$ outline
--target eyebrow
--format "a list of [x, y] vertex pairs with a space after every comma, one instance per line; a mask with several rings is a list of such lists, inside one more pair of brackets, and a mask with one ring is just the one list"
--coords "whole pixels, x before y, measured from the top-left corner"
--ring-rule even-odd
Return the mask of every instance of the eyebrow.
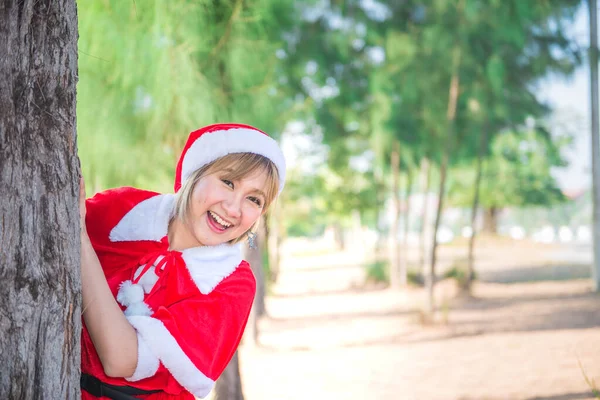
[[[266, 194], [261, 190], [257, 188], [253, 188], [255, 189], [252, 189], [252, 192], [258, 193], [258, 194], [263, 196], [265, 200], [267, 198]], [[222, 171], [230, 172], [231, 173], [236, 172], [231, 168], [224, 168]]]
[[266, 195], [262, 190], [258, 189], [254, 189], [253, 191], [259, 194], [260, 195], [262, 195], [266, 200], [267, 196]]

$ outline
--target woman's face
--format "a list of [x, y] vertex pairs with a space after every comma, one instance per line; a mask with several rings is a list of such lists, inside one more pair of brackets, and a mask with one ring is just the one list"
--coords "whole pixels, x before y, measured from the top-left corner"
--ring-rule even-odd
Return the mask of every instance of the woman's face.
[[196, 184], [193, 190], [189, 207], [187, 226], [188, 239], [197, 242], [197, 245], [213, 246], [225, 243], [235, 239], [244, 234], [262, 215], [265, 199], [266, 174], [257, 171], [256, 173], [237, 181], [230, 181], [225, 178], [227, 170], [202, 177]]

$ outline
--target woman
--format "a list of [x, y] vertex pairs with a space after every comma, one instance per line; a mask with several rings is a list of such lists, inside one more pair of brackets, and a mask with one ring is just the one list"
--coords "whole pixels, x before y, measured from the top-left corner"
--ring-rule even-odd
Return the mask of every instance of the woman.
[[238, 124], [216, 124], [191, 133], [177, 165], [174, 194], [162, 194], [126, 187], [105, 191], [86, 201], [83, 186], [81, 198], [82, 230], [82, 281], [84, 326], [82, 336], [82, 399], [190, 399], [207, 395], [235, 352], [245, 327], [255, 293], [255, 281], [249, 266], [241, 257], [241, 242], [248, 238], [252, 241], [258, 221], [282, 189], [285, 181], [285, 163], [282, 152], [275, 141], [256, 128]]

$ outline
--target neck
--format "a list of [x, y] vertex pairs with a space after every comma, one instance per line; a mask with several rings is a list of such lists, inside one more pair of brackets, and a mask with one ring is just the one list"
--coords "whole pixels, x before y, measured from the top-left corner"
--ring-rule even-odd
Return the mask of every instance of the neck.
[[191, 248], [196, 247], [203, 246], [203, 244], [197, 241], [190, 232], [188, 226], [182, 221], [175, 216], [169, 223], [168, 230], [169, 250], [178, 251], [182, 251]]

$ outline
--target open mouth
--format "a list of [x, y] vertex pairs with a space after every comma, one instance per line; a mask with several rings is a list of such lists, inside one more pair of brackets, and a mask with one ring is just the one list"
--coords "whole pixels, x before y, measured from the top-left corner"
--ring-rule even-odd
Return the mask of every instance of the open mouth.
[[211, 211], [207, 211], [208, 220], [213, 228], [218, 231], [222, 232], [226, 230], [232, 226], [232, 224], [225, 220], [215, 213]]

